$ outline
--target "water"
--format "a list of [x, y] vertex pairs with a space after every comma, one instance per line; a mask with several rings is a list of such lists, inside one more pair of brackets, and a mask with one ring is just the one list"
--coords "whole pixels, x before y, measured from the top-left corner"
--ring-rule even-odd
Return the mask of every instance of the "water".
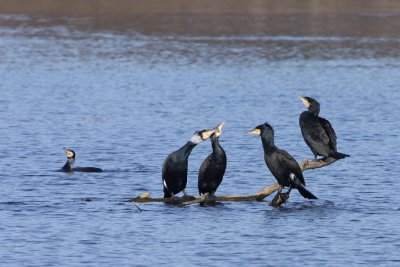
[[[0, 254], [2, 266], [156, 266], [162, 264], [177, 266], [190, 265], [231, 266], [235, 265], [278, 266], [400, 265], [398, 225], [400, 221], [400, 197], [397, 192], [400, 154], [398, 112], [400, 105], [399, 38], [366, 37], [280, 36], [239, 35], [233, 36], [148, 35], [135, 32], [125, 33], [106, 31], [72, 31], [64, 26], [34, 27], [0, 27], [0, 137], [1, 194], [0, 199]], [[297, 118], [304, 108], [296, 93], [314, 97], [321, 102], [321, 115], [331, 121], [338, 135], [338, 150], [352, 156], [324, 168], [304, 173], [308, 189], [320, 198], [316, 201], [306, 201], [294, 190], [289, 202], [279, 209], [268, 206], [271, 196], [262, 202], [223, 203], [214, 207], [191, 206], [180, 208], [158, 203], [139, 204], [143, 211], [123, 201], [146, 191], [157, 197], [162, 195], [161, 166], [166, 156], [183, 145], [196, 130], [213, 127], [223, 120], [227, 121], [220, 140], [228, 155], [228, 166], [224, 180], [218, 190], [220, 195], [253, 193], [276, 181], [265, 167], [260, 139], [243, 133], [266, 121], [274, 125], [277, 145], [289, 152], [299, 161], [313, 156], [302, 139]], [[202, 160], [212, 151], [208, 140], [194, 149], [190, 157], [188, 191], [194, 195], [197, 191], [197, 172]], [[76, 150], [76, 166], [92, 166], [104, 168], [106, 172], [65, 174], [57, 171], [66, 162], [63, 146]], [[5, 18], [25, 21], [26, 17]]]

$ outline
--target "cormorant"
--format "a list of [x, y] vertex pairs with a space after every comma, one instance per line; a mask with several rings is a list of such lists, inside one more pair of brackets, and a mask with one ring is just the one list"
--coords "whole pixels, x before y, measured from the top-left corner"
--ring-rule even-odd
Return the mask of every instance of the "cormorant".
[[76, 155], [74, 151], [70, 149], [64, 148], [64, 150], [67, 156], [67, 161], [63, 167], [62, 166], [61, 171], [66, 172], [102, 172], [103, 170], [99, 168], [93, 167], [76, 167], [74, 168], [72, 167], [75, 161], [75, 157]]
[[288, 195], [292, 188], [297, 188], [299, 192], [304, 198], [313, 199], [317, 199], [317, 197], [315, 196], [305, 188], [305, 181], [300, 167], [296, 161], [289, 153], [284, 150], [279, 149], [274, 143], [274, 131], [272, 127], [267, 123], [258, 126], [247, 133], [261, 136], [263, 146], [264, 154], [264, 158], [267, 166], [281, 187], [277, 195], [281, 194], [282, 187], [289, 187], [289, 188], [286, 194]]
[[183, 191], [185, 197], [189, 197], [185, 190], [187, 183], [188, 162], [188, 158], [192, 150], [196, 145], [209, 138], [215, 131], [214, 129], [209, 130], [196, 131], [193, 136], [184, 146], [168, 155], [163, 164], [162, 171], [162, 180], [163, 184], [164, 198], [172, 197], [182, 191]]
[[299, 123], [303, 137], [306, 143], [309, 147], [314, 155], [314, 160], [317, 160], [318, 155], [325, 157], [323, 158], [331, 157], [337, 159], [341, 159], [349, 156], [349, 155], [337, 152], [336, 134], [329, 121], [323, 118], [318, 116], [320, 111], [320, 104], [315, 99], [308, 97], [303, 96], [299, 96], [303, 103], [309, 110], [302, 112], [299, 119]]
[[198, 179], [198, 185], [199, 195], [207, 193], [213, 198], [218, 187], [222, 181], [226, 169], [227, 161], [226, 154], [224, 150], [219, 143], [219, 138], [222, 132], [222, 129], [226, 121], [224, 121], [217, 126], [214, 134], [210, 136], [213, 151], [203, 162], [199, 170]]

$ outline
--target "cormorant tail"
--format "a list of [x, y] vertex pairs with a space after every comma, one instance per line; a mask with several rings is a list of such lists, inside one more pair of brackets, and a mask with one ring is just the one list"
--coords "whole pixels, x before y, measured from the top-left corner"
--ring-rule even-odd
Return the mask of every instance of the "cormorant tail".
[[297, 188], [299, 192], [304, 198], [311, 199], [316, 199], [318, 198], [309, 191], [302, 185], [298, 186]]
[[164, 198], [171, 198], [172, 196], [173, 195], [169, 192], [164, 192]]
[[329, 156], [334, 158], [338, 160], [338, 159], [342, 159], [346, 157], [350, 157], [350, 155], [338, 152], [335, 152], [329, 155]]
[[304, 186], [296, 177], [294, 180], [296, 187], [301, 195], [305, 198], [310, 199], [319, 199], [304, 187], [306, 186]]

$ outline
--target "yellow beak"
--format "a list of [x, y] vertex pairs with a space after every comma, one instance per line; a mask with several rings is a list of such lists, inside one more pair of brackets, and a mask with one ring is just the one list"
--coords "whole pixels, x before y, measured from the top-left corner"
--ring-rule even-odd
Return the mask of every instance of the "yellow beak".
[[251, 131], [247, 132], [247, 134], [257, 135], [261, 135], [261, 133], [260, 129], [254, 128], [256, 129], [254, 129]]
[[201, 133], [201, 138], [204, 140], [208, 139], [211, 135], [215, 133], [215, 129], [208, 129], [210, 130], [205, 130], [205, 131]]
[[72, 151], [64, 147], [65, 148], [63, 148], [66, 154], [67, 158], [72, 158], [74, 155]]
[[303, 96], [299, 95], [298, 97], [301, 101], [302, 99], [303, 104], [308, 108], [310, 106], [310, 102]]
[[225, 119], [224, 121], [222, 121], [219, 125], [214, 128], [215, 131], [220, 131], [218, 132], [222, 131], [222, 127], [223, 128], [225, 123], [226, 123]]

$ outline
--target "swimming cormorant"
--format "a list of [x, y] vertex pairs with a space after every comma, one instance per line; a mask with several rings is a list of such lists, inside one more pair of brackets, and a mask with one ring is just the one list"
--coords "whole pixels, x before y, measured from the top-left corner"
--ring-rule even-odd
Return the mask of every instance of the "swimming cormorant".
[[162, 180], [163, 184], [164, 198], [172, 197], [182, 191], [183, 191], [185, 197], [189, 197], [185, 190], [187, 183], [188, 162], [188, 158], [192, 150], [196, 145], [209, 138], [216, 130], [212, 129], [210, 130], [204, 130], [196, 132], [193, 136], [184, 146], [168, 155], [163, 164], [162, 171]]
[[226, 169], [227, 161], [226, 154], [224, 150], [219, 143], [219, 138], [222, 132], [222, 129], [226, 121], [224, 121], [217, 126], [214, 134], [210, 136], [213, 151], [203, 162], [199, 170], [198, 179], [198, 185], [199, 195], [207, 193], [213, 198], [215, 192], [222, 181]]
[[281, 194], [282, 187], [289, 187], [289, 188], [286, 194], [288, 195], [292, 188], [296, 188], [303, 197], [309, 199], [317, 199], [317, 197], [315, 196], [305, 188], [305, 181], [300, 167], [296, 161], [289, 153], [284, 150], [279, 149], [274, 143], [274, 131], [272, 127], [267, 123], [258, 126], [248, 133], [261, 136], [263, 146], [264, 154], [264, 158], [267, 166], [281, 187], [277, 194]]
[[320, 111], [320, 104], [314, 99], [310, 97], [300, 96], [299, 97], [303, 102], [303, 103], [309, 110], [302, 112], [299, 119], [299, 123], [303, 137], [306, 143], [309, 147], [314, 155], [314, 160], [317, 160], [318, 155], [325, 157], [323, 158], [331, 157], [337, 159], [341, 159], [349, 156], [349, 155], [337, 152], [336, 134], [329, 121], [323, 118], [318, 116]]
[[75, 161], [75, 157], [76, 155], [74, 151], [70, 149], [64, 148], [64, 150], [67, 156], [67, 161], [63, 167], [62, 166], [61, 171], [66, 172], [102, 172], [103, 170], [99, 168], [93, 167], [76, 167], [74, 168], [72, 167]]

